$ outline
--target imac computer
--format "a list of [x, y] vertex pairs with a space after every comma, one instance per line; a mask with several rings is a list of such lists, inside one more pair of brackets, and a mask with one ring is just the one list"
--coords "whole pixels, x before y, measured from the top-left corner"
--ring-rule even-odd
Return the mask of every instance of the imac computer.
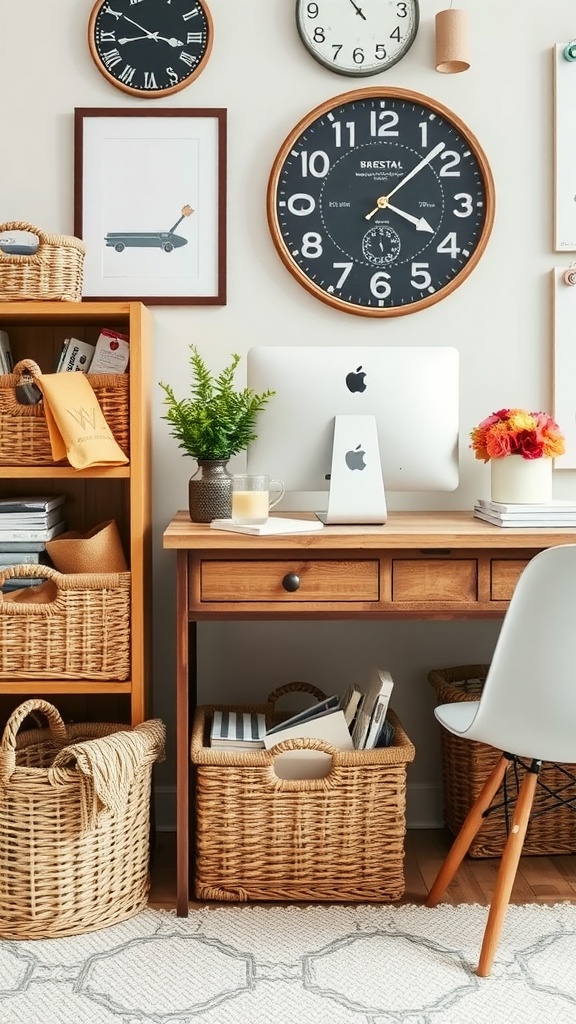
[[458, 487], [459, 366], [458, 352], [454, 347], [256, 346], [247, 355], [247, 385], [259, 393], [271, 388], [275, 393], [257, 419], [257, 438], [247, 449], [247, 470], [251, 473], [265, 473], [282, 480], [287, 491], [328, 491], [327, 510], [316, 513], [328, 524], [384, 524], [387, 518], [385, 491], [451, 491]]

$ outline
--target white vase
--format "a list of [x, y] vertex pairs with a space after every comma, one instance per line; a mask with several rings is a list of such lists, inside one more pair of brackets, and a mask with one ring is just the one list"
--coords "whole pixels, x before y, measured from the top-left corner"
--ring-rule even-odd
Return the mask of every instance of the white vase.
[[491, 497], [493, 501], [505, 503], [541, 503], [550, 501], [552, 497], [552, 459], [547, 457], [535, 459], [524, 459], [520, 454], [491, 459]]

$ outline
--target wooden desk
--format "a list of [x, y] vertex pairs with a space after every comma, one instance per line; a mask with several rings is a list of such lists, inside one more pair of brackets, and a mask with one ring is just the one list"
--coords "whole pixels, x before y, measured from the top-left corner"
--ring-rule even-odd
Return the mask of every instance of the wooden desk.
[[176, 621], [177, 914], [184, 917], [188, 912], [189, 886], [189, 825], [190, 719], [196, 703], [196, 623], [209, 620], [332, 619], [465, 619], [502, 617], [522, 568], [539, 550], [559, 544], [576, 543], [576, 529], [514, 529], [493, 527], [473, 518], [472, 512], [392, 512], [385, 527], [330, 526], [319, 533], [261, 538], [213, 530], [209, 526], [191, 523], [187, 511], [180, 511], [162, 536], [164, 548], [177, 551]]

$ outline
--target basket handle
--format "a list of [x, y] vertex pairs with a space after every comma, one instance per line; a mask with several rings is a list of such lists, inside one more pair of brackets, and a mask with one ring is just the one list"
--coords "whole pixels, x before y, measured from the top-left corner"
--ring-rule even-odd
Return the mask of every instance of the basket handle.
[[319, 688], [304, 681], [294, 681], [283, 685], [270, 693], [266, 701], [270, 705], [272, 710], [279, 698], [287, 693], [298, 692], [307, 692], [316, 697], [318, 701], [326, 700], [327, 695]]
[[16, 263], [39, 264], [44, 257], [41, 251], [48, 240], [48, 235], [39, 228], [26, 222], [15, 221], [0, 224], [0, 232], [20, 230], [24, 231], [28, 231], [34, 234], [38, 237], [38, 247], [35, 253], [26, 255], [5, 253], [0, 249], [0, 262]]
[[40, 377], [42, 372], [38, 364], [34, 360], [26, 358], [19, 361], [13, 368], [12, 373], [17, 376], [23, 377], [28, 376], [33, 380], [38, 377]]
[[[24, 564], [20, 565], [8, 566], [0, 570], [0, 588], [8, 579], [15, 578], [42, 578], [53, 581], [57, 587], [60, 574], [50, 566], [39, 564]], [[41, 609], [51, 602], [44, 602], [40, 604], [27, 603], [27, 609], [31, 615], [35, 609]], [[0, 594], [0, 607], [2, 606], [6, 595]]]
[[[340, 769], [343, 752], [332, 744], [319, 738], [295, 737], [281, 741], [273, 747], [268, 749], [266, 753], [270, 758], [268, 781], [269, 785], [276, 790], [296, 791], [303, 790], [307, 791], [315, 790], [324, 792], [335, 788], [342, 783], [342, 773]], [[275, 759], [283, 753], [289, 751], [306, 749], [323, 752], [331, 757], [331, 764], [329, 770], [320, 777], [302, 778], [283, 778], [276, 774], [275, 767]]]
[[50, 703], [40, 698], [33, 698], [20, 704], [10, 716], [5, 726], [0, 745], [0, 783], [7, 783], [13, 773], [16, 766], [16, 743], [18, 731], [26, 718], [33, 712], [41, 712], [47, 719], [52, 737], [56, 743], [63, 744], [68, 743], [68, 732], [58, 710]]

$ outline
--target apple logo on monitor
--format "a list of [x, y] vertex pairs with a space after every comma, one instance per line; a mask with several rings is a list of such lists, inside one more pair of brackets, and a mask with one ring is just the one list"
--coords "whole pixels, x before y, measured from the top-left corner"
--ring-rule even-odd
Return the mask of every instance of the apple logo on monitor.
[[350, 371], [346, 377], [346, 386], [351, 393], [364, 392], [366, 388], [365, 380], [366, 374], [362, 369], [361, 365], [356, 368], [356, 371]]
[[360, 443], [355, 449], [348, 451], [345, 455], [345, 462], [349, 470], [363, 470], [367, 467], [364, 458], [366, 452], [362, 448]]

